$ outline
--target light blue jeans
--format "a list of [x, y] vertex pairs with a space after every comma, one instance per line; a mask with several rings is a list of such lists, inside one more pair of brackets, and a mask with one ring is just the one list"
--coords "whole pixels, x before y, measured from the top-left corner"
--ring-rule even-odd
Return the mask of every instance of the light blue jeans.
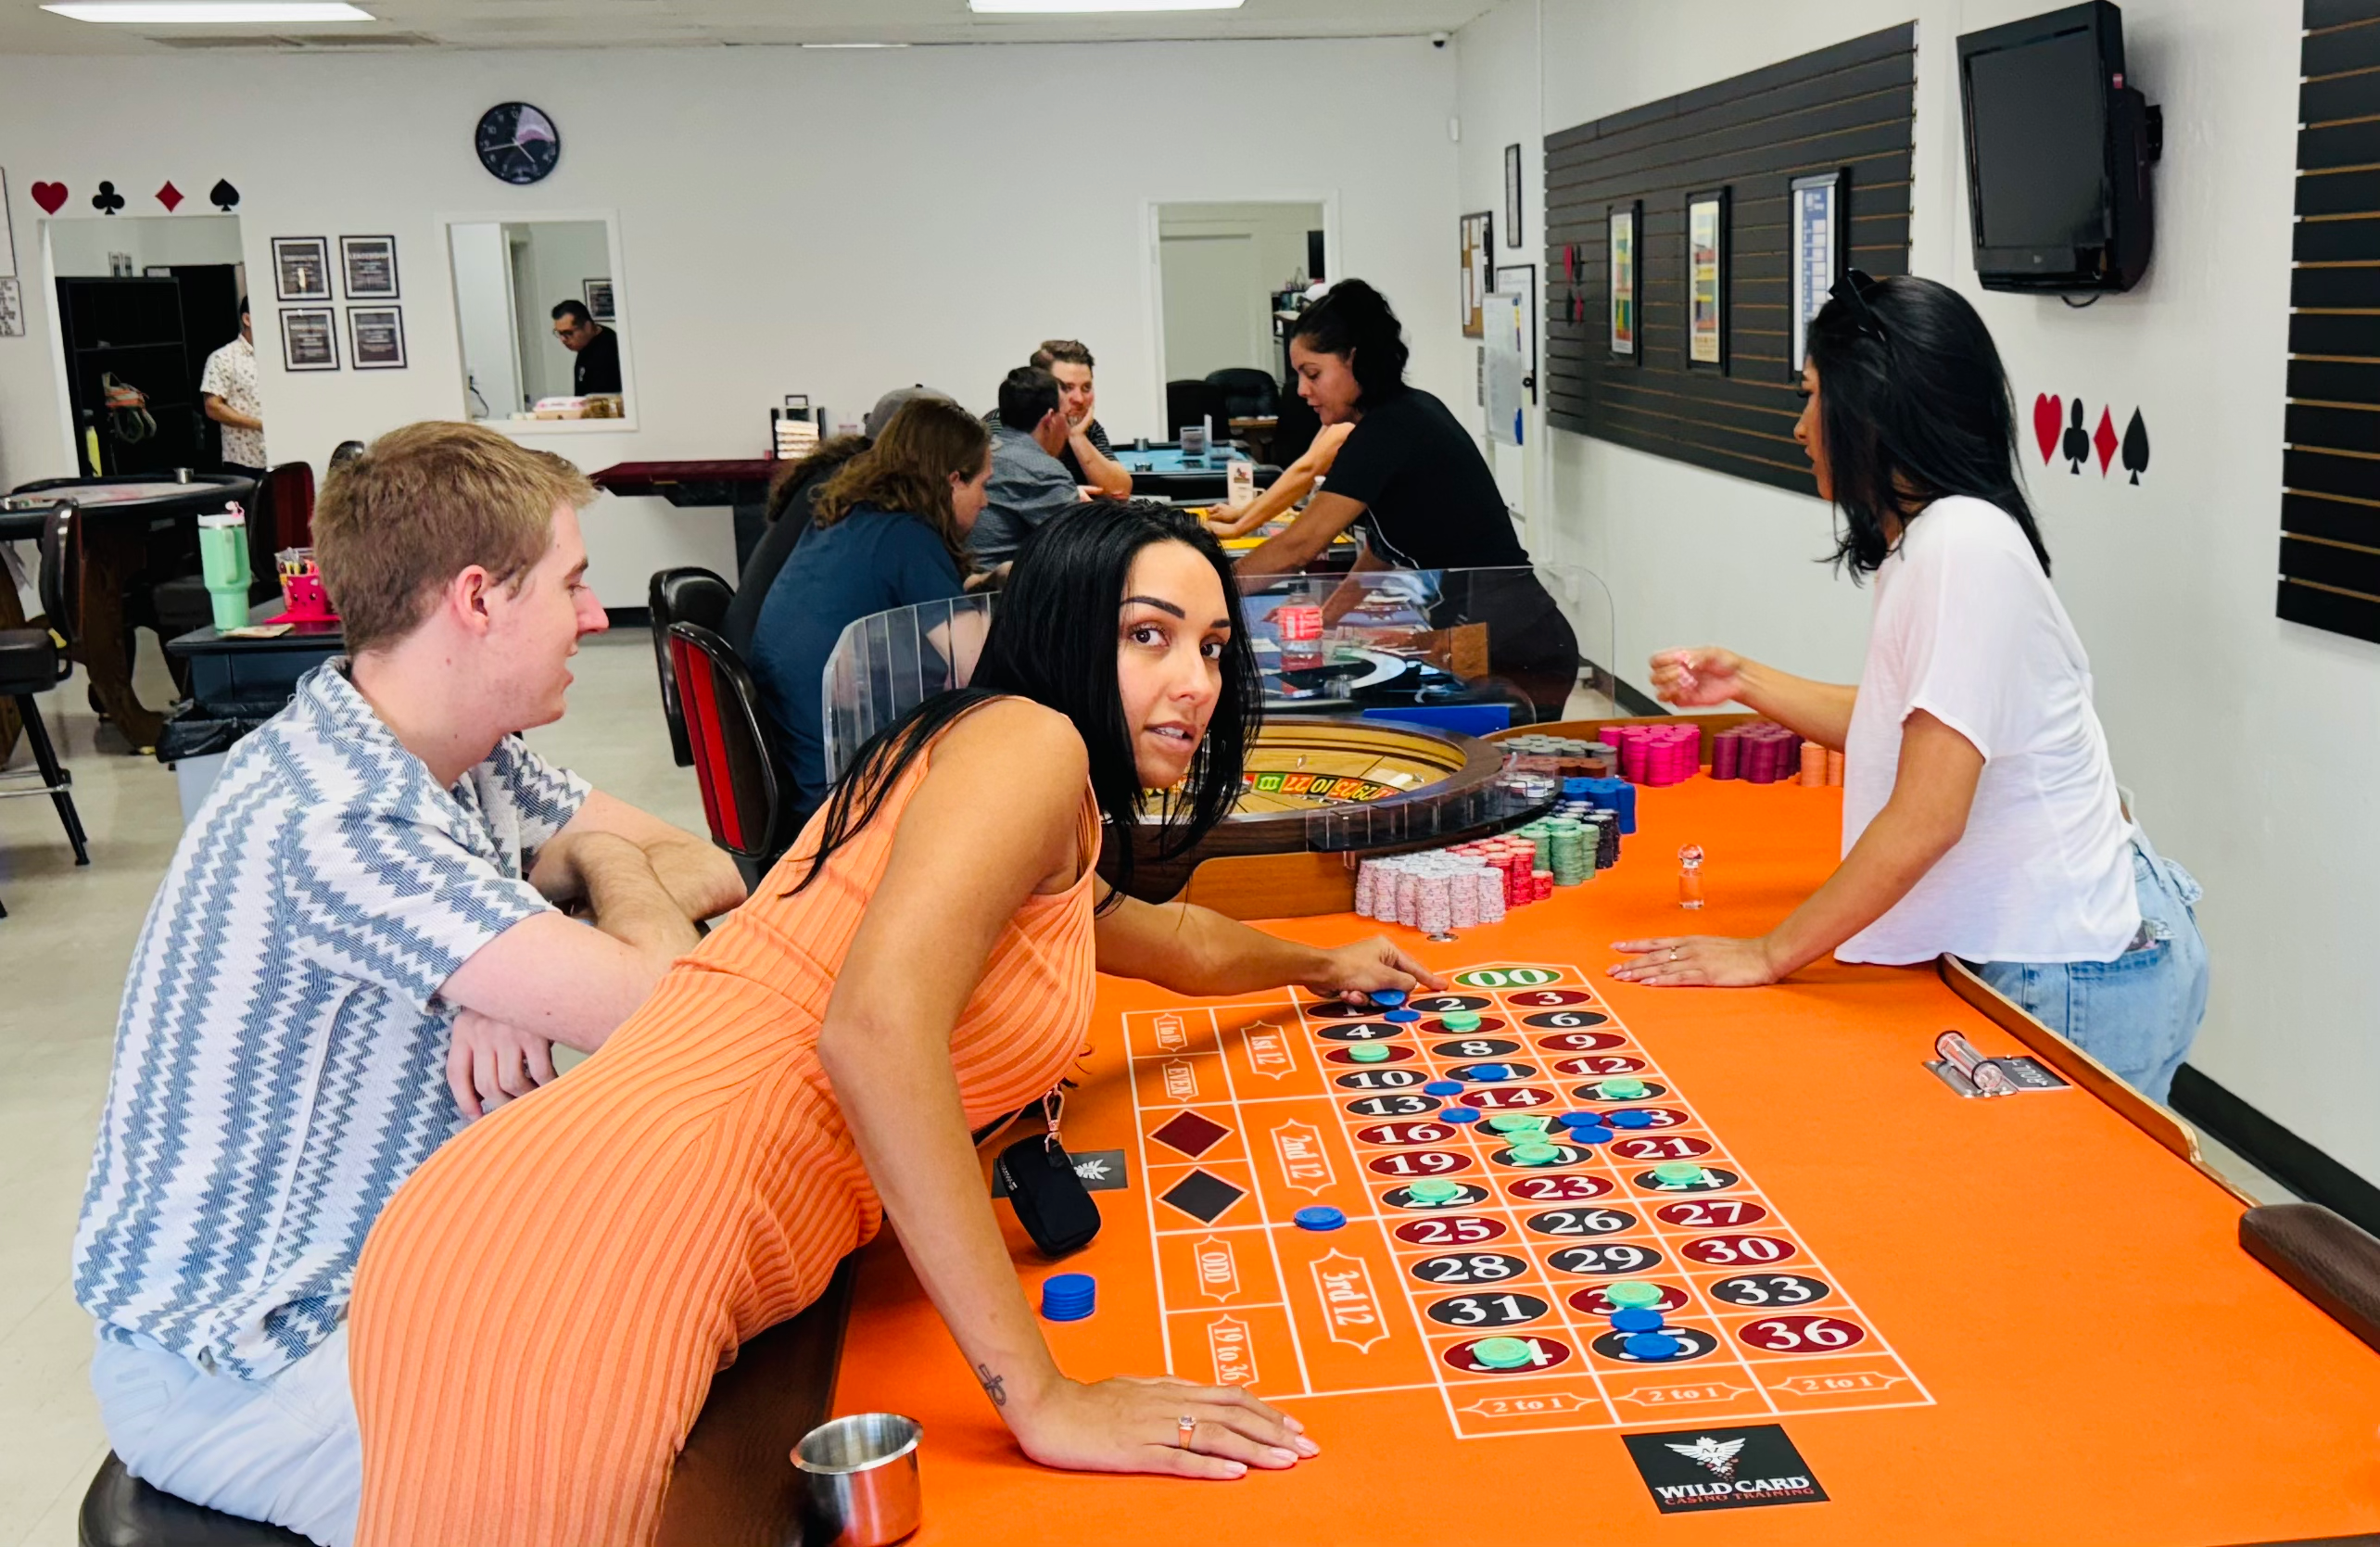
[[132, 1475], [170, 1494], [224, 1513], [280, 1525], [327, 1547], [344, 1547], [354, 1539], [361, 1492], [360, 1436], [348, 1377], [347, 1329], [344, 1324], [330, 1338], [268, 1381], [249, 1381], [203, 1370], [144, 1336], [132, 1347], [102, 1337], [93, 1355], [92, 1381], [111, 1446]]
[[2082, 1047], [2151, 1099], [2165, 1102], [2174, 1074], [2186, 1058], [2206, 1009], [2209, 972], [2207, 950], [2196, 920], [2194, 906], [2203, 894], [2200, 885], [2181, 865], [2160, 856], [2137, 826], [2132, 846], [2135, 885], [2146, 937], [2111, 961], [2057, 963], [1990, 962], [1969, 964], [1995, 991]]

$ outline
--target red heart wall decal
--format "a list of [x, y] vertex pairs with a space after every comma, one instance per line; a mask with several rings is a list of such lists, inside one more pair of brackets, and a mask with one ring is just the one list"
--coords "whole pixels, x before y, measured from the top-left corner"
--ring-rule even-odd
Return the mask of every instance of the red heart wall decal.
[[31, 197], [44, 212], [55, 214], [66, 202], [69, 197], [69, 189], [61, 183], [37, 181], [31, 185]]
[[2042, 458], [2045, 466], [2056, 453], [2064, 424], [2062, 400], [2057, 395], [2039, 394], [2033, 406], [2033, 425]]

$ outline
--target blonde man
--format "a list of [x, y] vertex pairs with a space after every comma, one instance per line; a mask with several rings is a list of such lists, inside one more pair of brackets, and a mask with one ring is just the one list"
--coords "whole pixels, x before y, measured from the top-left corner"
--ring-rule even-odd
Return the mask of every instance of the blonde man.
[[337, 1545], [352, 1537], [361, 1468], [346, 1363], [345, 1308], [365, 1235], [396, 1186], [465, 1121], [553, 1077], [551, 1044], [592, 1050], [641, 1003], [669, 961], [695, 942], [694, 923], [742, 900], [734, 867], [709, 844], [600, 793], [529, 751], [518, 732], [560, 718], [578, 639], [606, 626], [588, 587], [576, 512], [593, 490], [571, 465], [475, 425], [435, 422], [393, 431], [330, 477], [314, 524], [318, 552], [350, 653], [307, 675], [288, 707], [238, 746], [181, 843], [142, 931], [120, 1014], [110, 1085], [75, 1248], [75, 1291], [99, 1325], [93, 1380], [113, 1446], [133, 1474], [171, 1493]]

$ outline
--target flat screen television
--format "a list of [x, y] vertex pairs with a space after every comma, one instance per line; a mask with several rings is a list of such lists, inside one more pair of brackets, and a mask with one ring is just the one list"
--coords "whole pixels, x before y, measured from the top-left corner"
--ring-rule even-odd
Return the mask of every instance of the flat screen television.
[[2149, 167], [2158, 156], [2158, 113], [2126, 79], [2121, 13], [2109, 0], [2094, 1], [1959, 37], [1958, 50], [1974, 260], [1983, 286], [1994, 289], [2053, 292], [2119, 292], [2130, 289], [2145, 273], [2151, 251], [2152, 209]]

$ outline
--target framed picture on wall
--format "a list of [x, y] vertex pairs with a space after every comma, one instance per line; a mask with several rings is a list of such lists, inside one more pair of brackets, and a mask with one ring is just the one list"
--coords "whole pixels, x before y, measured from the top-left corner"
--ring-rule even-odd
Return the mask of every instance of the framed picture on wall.
[[1504, 147], [1505, 216], [1504, 247], [1516, 249], [1522, 246], [1522, 209], [1523, 198], [1522, 147], [1518, 143]]
[[1641, 277], [1639, 235], [1641, 228], [1642, 204], [1638, 201], [1610, 206], [1607, 214], [1608, 242], [1607, 263], [1608, 289], [1609, 349], [1612, 355], [1636, 363], [1641, 361], [1639, 335], [1641, 307]]
[[597, 323], [609, 324], [616, 322], [613, 282], [608, 278], [589, 278], [582, 281], [582, 296], [591, 319]]
[[1525, 385], [1531, 404], [1538, 400], [1540, 319], [1537, 267], [1533, 264], [1500, 265], [1495, 272], [1495, 290], [1519, 297], [1523, 317]]
[[354, 370], [394, 370], [407, 367], [401, 309], [395, 307], [350, 307], [348, 311], [350, 353]]
[[1461, 309], [1462, 336], [1480, 338], [1484, 332], [1484, 298], [1492, 283], [1492, 212], [1480, 212], [1461, 217]]
[[1848, 180], [1847, 171], [1838, 171], [1794, 179], [1791, 183], [1789, 217], [1791, 244], [1791, 346], [1787, 361], [1788, 379], [1799, 380], [1806, 352], [1807, 327], [1843, 273], [1845, 251], [1844, 236]]
[[285, 308], [279, 312], [285, 370], [292, 373], [309, 371], [336, 371], [339, 367], [335, 318], [332, 308]]
[[1690, 194], [1687, 203], [1686, 258], [1688, 343], [1687, 362], [1690, 369], [1727, 370], [1726, 321], [1728, 299], [1728, 189]]
[[345, 291], [348, 300], [395, 300], [400, 298], [394, 236], [343, 236], [339, 239]]
[[333, 298], [327, 238], [318, 237], [273, 237], [271, 242], [274, 269], [275, 298], [280, 301], [330, 301]]

